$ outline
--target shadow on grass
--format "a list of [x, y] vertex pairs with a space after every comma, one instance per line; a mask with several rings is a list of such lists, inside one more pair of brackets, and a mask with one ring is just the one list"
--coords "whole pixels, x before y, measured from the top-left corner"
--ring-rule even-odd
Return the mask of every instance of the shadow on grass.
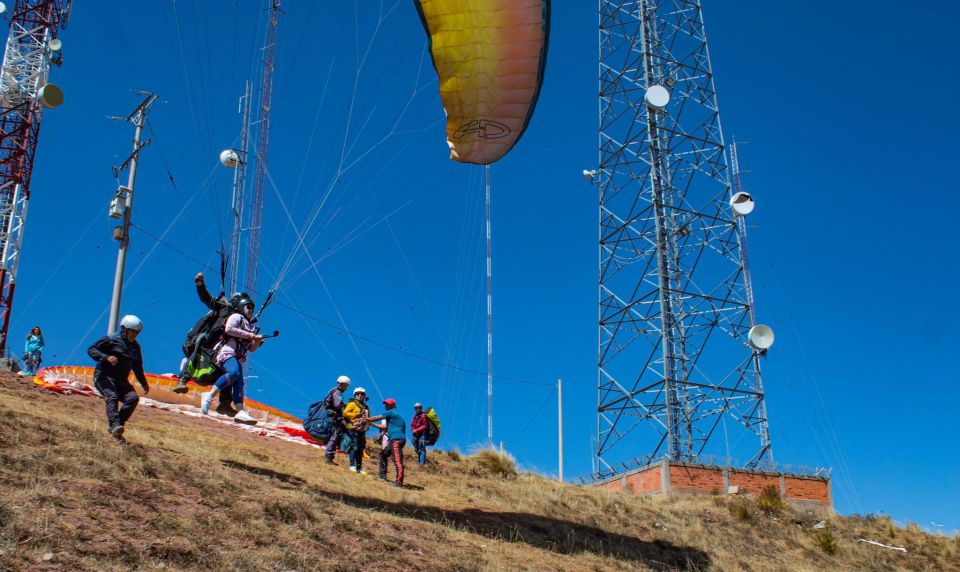
[[575, 554], [583, 552], [640, 562], [657, 569], [707, 570], [712, 562], [706, 553], [693, 547], [676, 546], [663, 540], [644, 541], [638, 538], [609, 532], [590, 526], [532, 514], [509, 512], [495, 512], [473, 509], [455, 511], [420, 505], [394, 503], [372, 498], [325, 491], [313, 487], [309, 490], [314, 494], [356, 507], [447, 526], [460, 530], [469, 531], [493, 539], [527, 544], [534, 547], [563, 554]]
[[221, 463], [225, 466], [229, 468], [241, 470], [260, 476], [266, 477], [272, 480], [277, 480], [285, 484], [295, 487], [301, 487], [306, 485], [306, 481], [298, 477], [285, 473], [275, 471], [266, 468], [249, 465], [235, 461], [229, 460], [222, 460]]

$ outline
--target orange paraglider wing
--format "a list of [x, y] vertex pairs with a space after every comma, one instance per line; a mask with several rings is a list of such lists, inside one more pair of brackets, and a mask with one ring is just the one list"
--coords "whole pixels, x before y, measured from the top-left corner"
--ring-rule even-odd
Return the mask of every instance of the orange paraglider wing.
[[521, 137], [534, 111], [543, 80], [549, 33], [550, 0], [414, 0], [428, 36], [433, 63], [439, 78], [441, 98], [447, 115], [446, 131], [451, 160], [485, 165], [496, 161], [509, 152]]

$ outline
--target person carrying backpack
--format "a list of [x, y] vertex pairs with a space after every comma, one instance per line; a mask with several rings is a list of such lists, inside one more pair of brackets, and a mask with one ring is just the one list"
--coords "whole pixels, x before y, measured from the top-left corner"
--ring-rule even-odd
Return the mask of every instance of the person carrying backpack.
[[429, 422], [426, 415], [423, 411], [423, 407], [421, 403], [414, 403], [415, 414], [411, 420], [410, 425], [414, 448], [418, 459], [418, 464], [423, 465], [426, 461], [427, 435], [428, 426]]
[[242, 298], [234, 309], [235, 313], [231, 314], [225, 323], [223, 336], [217, 347], [215, 363], [226, 372], [217, 380], [212, 391], [202, 394], [201, 403], [201, 412], [206, 415], [213, 398], [226, 387], [232, 388], [232, 399], [237, 411], [233, 421], [240, 423], [253, 424], [257, 421], [244, 411], [244, 383], [242, 367], [247, 351], [254, 351], [262, 344], [264, 337], [256, 333], [252, 323], [255, 304], [250, 298]]
[[324, 401], [330, 427], [330, 436], [325, 447], [325, 458], [327, 464], [335, 464], [334, 457], [337, 449], [340, 445], [345, 434], [345, 430], [342, 417], [345, 406], [343, 398], [343, 393], [348, 387], [351, 381], [347, 375], [342, 375], [337, 378], [337, 385], [329, 391]]
[[386, 430], [389, 441], [387, 446], [381, 452], [379, 468], [379, 475], [382, 480], [387, 480], [387, 459], [392, 457], [396, 468], [396, 480], [393, 484], [397, 487], [402, 487], [404, 478], [403, 449], [406, 443], [406, 423], [402, 416], [396, 409], [396, 400], [389, 398], [383, 401], [386, 411], [383, 415], [369, 418], [368, 421], [375, 422], [374, 426], [382, 430]]
[[[232, 295], [228, 301], [223, 295], [213, 297], [206, 288], [203, 273], [198, 273], [194, 279], [199, 300], [211, 310], [199, 320], [191, 329], [183, 346], [183, 351], [186, 359], [182, 364], [177, 385], [171, 391], [182, 395], [188, 391], [187, 381], [190, 377], [191, 365], [211, 370], [209, 377], [214, 381], [220, 377], [220, 373], [213, 362], [215, 357], [213, 349], [220, 340], [225, 322], [234, 311], [234, 307], [241, 299], [250, 297], [245, 293], [239, 292]], [[227, 387], [220, 392], [218, 405], [215, 412], [232, 417], [237, 414], [230, 404], [232, 400], [232, 387]], [[198, 365], [201, 361], [205, 364], [210, 363], [204, 368]], [[195, 379], [194, 381], [200, 384], [205, 380]]]
[[[131, 370], [143, 389], [144, 394], [148, 394], [150, 390], [143, 368], [141, 348], [136, 339], [143, 329], [143, 323], [136, 315], [126, 315], [120, 321], [120, 332], [102, 337], [88, 348], [87, 354], [97, 362], [94, 374], [94, 385], [104, 399], [109, 432], [118, 440], [123, 442], [124, 427], [136, 408], [139, 398], [128, 379]], [[120, 405], [118, 412], [118, 400]]]
[[366, 447], [366, 434], [369, 424], [366, 420], [371, 415], [366, 402], [366, 390], [362, 387], [357, 387], [354, 391], [354, 396], [346, 406], [342, 414], [347, 434], [351, 442], [351, 447], [349, 451], [350, 470], [361, 475], [368, 474], [362, 468], [363, 457]]
[[44, 348], [44, 340], [40, 326], [35, 326], [27, 336], [24, 351], [24, 360], [26, 367], [24, 371], [25, 375], [34, 375], [42, 361], [41, 353]]

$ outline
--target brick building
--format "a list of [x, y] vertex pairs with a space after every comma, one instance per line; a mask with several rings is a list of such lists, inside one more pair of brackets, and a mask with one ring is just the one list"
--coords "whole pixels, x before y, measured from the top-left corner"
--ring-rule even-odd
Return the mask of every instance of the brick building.
[[746, 494], [756, 496], [766, 487], [771, 485], [777, 487], [782, 498], [796, 507], [832, 511], [832, 493], [830, 481], [828, 476], [749, 470], [740, 468], [675, 462], [664, 460], [606, 480], [598, 481], [593, 485], [610, 490], [622, 491], [637, 495], [668, 495], [680, 493], [705, 494]]

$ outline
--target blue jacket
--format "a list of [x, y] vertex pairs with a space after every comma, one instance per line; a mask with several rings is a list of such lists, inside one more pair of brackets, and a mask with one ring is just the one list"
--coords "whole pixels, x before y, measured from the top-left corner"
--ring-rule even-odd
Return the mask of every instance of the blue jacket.
[[[148, 385], [144, 372], [140, 344], [135, 340], [131, 342], [127, 340], [119, 332], [101, 338], [88, 348], [88, 355], [98, 363], [94, 374], [95, 380], [103, 376], [115, 382], [120, 381], [127, 381], [132, 370], [136, 378], [145, 389]], [[115, 356], [118, 360], [116, 365], [110, 364], [106, 359], [110, 356]]]
[[25, 346], [24, 353], [30, 353], [34, 351], [39, 351], [43, 350], [44, 346], [44, 341], [42, 335], [32, 335], [27, 337]]

